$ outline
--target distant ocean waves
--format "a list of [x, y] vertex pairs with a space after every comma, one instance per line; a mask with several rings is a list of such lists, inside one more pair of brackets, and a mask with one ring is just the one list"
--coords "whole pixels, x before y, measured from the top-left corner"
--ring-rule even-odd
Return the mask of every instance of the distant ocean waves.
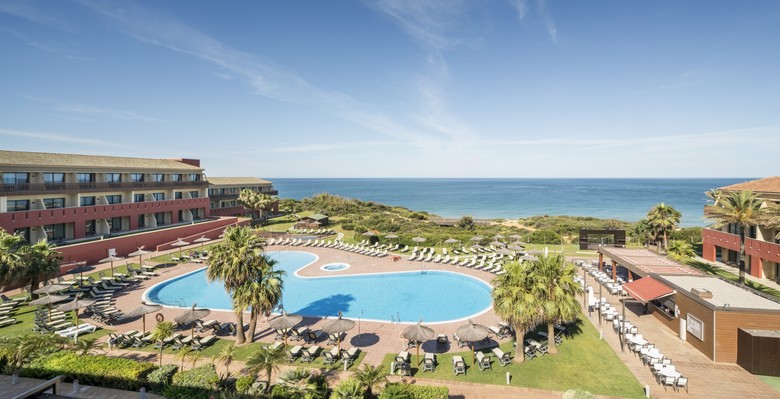
[[320, 193], [325, 193], [426, 211], [443, 217], [456, 218], [466, 215], [485, 219], [502, 218], [509, 219], [541, 215], [566, 215], [611, 218], [633, 222], [642, 219], [650, 208], [660, 202], [671, 205], [682, 213], [682, 226], [704, 226], [703, 209], [707, 199], [704, 193], [708, 190], [750, 180], [749, 178], [710, 179], [299, 179], [271, 178], [281, 197], [300, 199]]

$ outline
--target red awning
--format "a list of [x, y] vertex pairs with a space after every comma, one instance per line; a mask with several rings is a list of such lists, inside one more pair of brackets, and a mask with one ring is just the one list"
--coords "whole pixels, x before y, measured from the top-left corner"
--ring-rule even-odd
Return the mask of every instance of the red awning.
[[648, 276], [623, 285], [622, 288], [632, 297], [644, 303], [663, 297], [670, 295], [674, 293], [673, 289], [656, 280]]

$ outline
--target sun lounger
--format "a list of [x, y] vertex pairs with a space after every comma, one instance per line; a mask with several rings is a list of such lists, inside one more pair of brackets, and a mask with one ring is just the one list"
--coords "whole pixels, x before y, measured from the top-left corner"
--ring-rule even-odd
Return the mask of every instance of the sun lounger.
[[303, 347], [299, 345], [297, 345], [288, 351], [287, 356], [287, 361], [291, 363], [295, 361], [298, 357], [300, 357], [303, 351]]
[[334, 364], [339, 358], [339, 354], [338, 349], [339, 348], [335, 347], [329, 351], [324, 354], [325, 359], [324, 360], [324, 364]]
[[477, 365], [481, 371], [492, 368], [489, 355], [486, 355], [482, 352], [476, 352], [476, 359]]
[[321, 349], [318, 345], [315, 345], [308, 348], [303, 352], [301, 360], [303, 362], [311, 363], [314, 359], [318, 356]]
[[12, 318], [7, 318], [0, 320], [0, 327], [3, 327], [15, 324], [16, 323], [16, 319]]
[[455, 375], [464, 374], [465, 374], [466, 370], [465, 366], [465, 362], [461, 356], [453, 356], [452, 361], [453, 368], [453, 372]]
[[336, 345], [340, 339], [344, 339], [345, 335], [344, 333], [334, 334], [336, 333], [332, 334], [328, 334], [328, 340], [327, 345]]
[[78, 326], [66, 333], [60, 334], [59, 335], [66, 338], [75, 337], [89, 333], [94, 332], [98, 328], [94, 325], [87, 323]]
[[210, 335], [203, 338], [193, 338], [191, 342], [191, 349], [200, 351], [204, 349], [212, 344], [217, 341], [217, 337], [213, 335]]
[[315, 330], [317, 331], [308, 331], [307, 335], [308, 339], [308, 343], [316, 342], [325, 334], [324, 332], [320, 330]]
[[430, 353], [425, 353], [425, 355], [423, 361], [423, 371], [435, 371], [436, 364], [435, 355], [436, 354]]
[[507, 352], [503, 352], [500, 348], [494, 348], [493, 347], [492, 352], [496, 357], [498, 361], [502, 366], [506, 366], [510, 364], [511, 364], [512, 361], [511, 354]]

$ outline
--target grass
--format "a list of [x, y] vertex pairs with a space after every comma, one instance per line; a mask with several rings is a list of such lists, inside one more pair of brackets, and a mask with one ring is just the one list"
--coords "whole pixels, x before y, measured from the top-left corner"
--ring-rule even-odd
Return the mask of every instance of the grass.
[[[506, 372], [511, 374], [511, 385], [516, 386], [549, 390], [564, 391], [573, 388], [585, 390], [597, 395], [636, 398], [644, 398], [643, 387], [606, 343], [600, 340], [597, 331], [590, 323], [585, 322], [581, 324], [582, 332], [571, 338], [564, 339], [557, 355], [548, 355], [518, 364], [513, 363], [503, 368], [492, 355], [492, 369], [481, 371], [476, 367], [471, 366], [471, 354], [467, 352], [444, 354], [437, 354], [438, 367], [432, 372], [423, 372], [413, 364], [416, 358], [412, 351], [413, 375], [422, 378], [500, 385], [506, 385]], [[451, 360], [454, 355], [462, 356], [467, 363], [467, 374], [455, 376], [452, 372]], [[500, 345], [501, 350], [514, 354], [511, 341]], [[393, 361], [396, 354], [388, 354], [382, 362], [387, 366]]]
[[759, 378], [768, 384], [774, 389], [780, 393], [780, 377], [772, 376], [768, 376], [758, 375]]
[[[9, 316], [17, 320], [17, 323], [9, 326], [0, 328], [0, 335], [8, 337], [15, 337], [33, 334], [32, 328], [35, 315], [35, 310], [39, 307], [35, 306], [22, 306], [13, 311]], [[91, 337], [99, 338], [108, 334], [111, 330], [99, 328], [95, 332], [82, 336], [93, 338]], [[64, 320], [68, 321], [75, 322], [72, 312], [67, 312], [68, 317]], [[80, 323], [88, 322], [88, 319], [81, 318]]]
[[[706, 273], [706, 274], [718, 276], [734, 282], [739, 282], [739, 276], [726, 270], [701, 261], [693, 260], [688, 260], [686, 263], [690, 266]], [[780, 291], [748, 279], [745, 280], [745, 285], [751, 288], [776, 298], [780, 300]]]

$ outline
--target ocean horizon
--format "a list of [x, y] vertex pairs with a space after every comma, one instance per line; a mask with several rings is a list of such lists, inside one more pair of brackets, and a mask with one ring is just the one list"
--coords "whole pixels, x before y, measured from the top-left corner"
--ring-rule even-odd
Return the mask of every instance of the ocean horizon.
[[269, 178], [279, 192], [279, 198], [292, 198], [298, 200], [321, 193], [325, 193], [423, 211], [449, 218], [468, 216], [481, 219], [513, 219], [544, 215], [562, 215], [617, 219], [634, 223], [645, 217], [650, 208], [662, 201], [682, 212], [681, 227], [707, 226], [708, 222], [703, 218], [703, 208], [707, 201], [705, 191], [746, 181], [754, 178]]

